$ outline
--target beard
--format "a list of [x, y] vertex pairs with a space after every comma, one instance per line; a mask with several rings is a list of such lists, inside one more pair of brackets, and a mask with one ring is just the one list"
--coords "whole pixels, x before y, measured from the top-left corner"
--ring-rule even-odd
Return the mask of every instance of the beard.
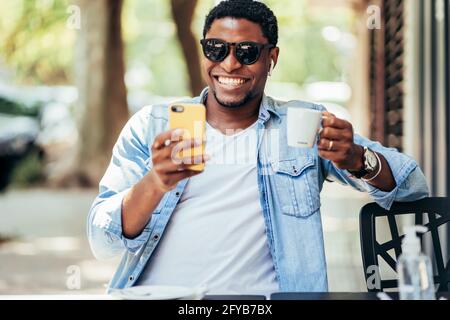
[[241, 107], [246, 104], [254, 98], [254, 95], [252, 91], [249, 91], [242, 100], [235, 102], [226, 102], [219, 99], [215, 91], [213, 91], [213, 94], [216, 100], [221, 106], [232, 109], [236, 109]]

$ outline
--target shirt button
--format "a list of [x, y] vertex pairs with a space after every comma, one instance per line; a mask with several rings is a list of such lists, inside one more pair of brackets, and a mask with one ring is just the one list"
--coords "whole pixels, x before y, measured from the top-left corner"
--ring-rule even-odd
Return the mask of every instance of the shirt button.
[[175, 194], [178, 198], [180, 196], [180, 192], [176, 192]]
[[156, 242], [159, 238], [159, 235], [157, 234], [156, 233], [153, 237], [153, 238]]
[[129, 281], [133, 281], [134, 277], [133, 276], [129, 276]]

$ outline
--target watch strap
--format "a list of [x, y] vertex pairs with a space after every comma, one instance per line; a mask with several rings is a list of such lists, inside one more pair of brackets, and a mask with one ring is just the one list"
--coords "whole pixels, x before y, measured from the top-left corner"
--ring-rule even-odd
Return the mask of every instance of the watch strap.
[[348, 170], [349, 173], [356, 178], [360, 179], [369, 173], [368, 172], [366, 169], [365, 159], [365, 155], [367, 151], [368, 148], [364, 146], [363, 149], [362, 157], [362, 161], [363, 165], [361, 169], [357, 171]]

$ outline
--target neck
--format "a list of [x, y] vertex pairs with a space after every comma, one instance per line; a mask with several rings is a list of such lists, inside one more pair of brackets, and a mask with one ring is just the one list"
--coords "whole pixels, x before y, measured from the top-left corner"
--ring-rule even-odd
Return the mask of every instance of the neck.
[[253, 99], [244, 105], [238, 108], [227, 108], [218, 103], [213, 94], [212, 93], [207, 95], [206, 104], [206, 118], [209, 124], [216, 129], [221, 131], [223, 134], [228, 129], [236, 130], [239, 129], [244, 129], [250, 126], [258, 119], [259, 109], [262, 99], [262, 95]]

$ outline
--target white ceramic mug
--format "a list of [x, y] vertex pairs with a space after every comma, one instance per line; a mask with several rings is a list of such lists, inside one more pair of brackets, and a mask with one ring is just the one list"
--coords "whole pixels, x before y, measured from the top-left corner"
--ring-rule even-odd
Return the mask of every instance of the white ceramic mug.
[[321, 124], [322, 114], [321, 112], [317, 110], [293, 107], [289, 107], [287, 111], [287, 140], [289, 146], [295, 147], [306, 148], [304, 147], [312, 148], [315, 144], [318, 132]]

